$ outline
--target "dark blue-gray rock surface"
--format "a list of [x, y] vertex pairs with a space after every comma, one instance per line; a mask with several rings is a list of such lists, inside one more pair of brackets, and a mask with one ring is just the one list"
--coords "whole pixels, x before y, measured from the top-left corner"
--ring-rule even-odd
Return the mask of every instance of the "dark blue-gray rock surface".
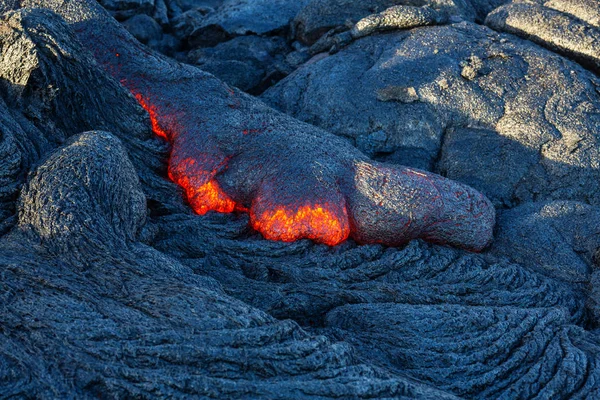
[[597, 77], [576, 64], [528, 42], [471, 24], [424, 28], [361, 39], [335, 55], [307, 65], [265, 97], [291, 100], [301, 90], [307, 90], [297, 104], [281, 102], [292, 114], [359, 142], [363, 113], [377, 113], [367, 121], [383, 132], [385, 111], [414, 136], [400, 136], [392, 149], [374, 150], [372, 155], [439, 168], [488, 192], [502, 207], [494, 245], [480, 255], [414, 240], [402, 249], [346, 242], [333, 248], [303, 240], [293, 243], [268, 242], [249, 230], [246, 215], [194, 215], [166, 175], [167, 145], [152, 136], [150, 119], [129, 92], [102, 70], [76, 34], [84, 2], [75, 2], [64, 13], [63, 1], [28, 1], [21, 6], [50, 6], [68, 21], [49, 11], [30, 8], [13, 11], [14, 1], [0, 2], [0, 186], [0, 398], [457, 398], [598, 398], [599, 394], [599, 305], [597, 168]]
[[479, 189], [498, 205], [510, 207], [524, 202], [546, 200], [575, 200], [600, 205], [599, 158], [600, 120], [596, 111], [600, 107], [599, 78], [577, 64], [527, 41], [500, 34], [480, 25], [464, 22], [440, 27], [427, 27], [359, 39], [339, 52], [303, 67], [261, 95], [268, 103], [293, 116], [351, 140], [360, 149], [378, 159], [433, 170]]

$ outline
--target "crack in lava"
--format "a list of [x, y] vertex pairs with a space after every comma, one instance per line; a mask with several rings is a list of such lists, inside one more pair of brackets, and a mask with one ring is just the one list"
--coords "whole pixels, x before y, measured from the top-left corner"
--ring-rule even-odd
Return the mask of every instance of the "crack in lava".
[[253, 211], [251, 214], [251, 224], [254, 229], [261, 232], [267, 239], [287, 242], [291, 242], [302, 238], [306, 238], [332, 246], [340, 243], [348, 238], [350, 232], [346, 210], [343, 207], [342, 216], [339, 217], [327, 207], [326, 208], [317, 204], [313, 206], [301, 206], [297, 211], [293, 211], [284, 207], [280, 207], [273, 210], [263, 212], [258, 218]]
[[[313, 206], [285, 207], [281, 206], [271, 210], [266, 210], [259, 215], [233, 200], [221, 187], [214, 177], [207, 182], [199, 186], [193, 184], [190, 174], [201, 175], [194, 167], [195, 160], [186, 159], [176, 168], [169, 166], [169, 178], [184, 189], [188, 202], [196, 214], [203, 215], [210, 211], [214, 211], [222, 213], [243, 212], [250, 212], [251, 226], [269, 240], [289, 242], [305, 238], [332, 246], [339, 244], [348, 238], [350, 233], [346, 207], [342, 207], [340, 212], [331, 211], [336, 208], [317, 204]], [[151, 104], [139, 93], [132, 92], [139, 104], [148, 112], [154, 133], [165, 140], [169, 140], [168, 132], [159, 125], [157, 108]], [[245, 129], [244, 134], [251, 132]], [[178, 170], [177, 175], [171, 172]]]

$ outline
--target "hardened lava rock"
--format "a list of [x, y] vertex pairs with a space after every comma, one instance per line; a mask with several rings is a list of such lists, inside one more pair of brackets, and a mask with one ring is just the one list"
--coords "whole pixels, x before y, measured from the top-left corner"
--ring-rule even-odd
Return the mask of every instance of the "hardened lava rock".
[[578, 64], [528, 41], [496, 32], [484, 26], [463, 22], [458, 24], [428, 27], [361, 38], [337, 53], [302, 67], [260, 96], [270, 104], [295, 117], [352, 140], [357, 147], [376, 159], [432, 170], [481, 190], [498, 206], [511, 207], [528, 201], [571, 200], [600, 205], [600, 181], [598, 173], [600, 154], [600, 122], [596, 110], [600, 107], [599, 78]]
[[209, 47], [228, 40], [232, 38], [251, 34], [256, 35], [267, 35], [286, 32], [289, 28], [289, 23], [308, 0], [226, 0], [214, 11], [201, 18], [193, 18], [189, 27], [182, 27], [183, 38], [191, 47], [204, 46]]
[[600, 14], [600, 7], [597, 2], [587, 5], [584, 1], [554, 0], [539, 4], [522, 2], [515, 2], [498, 8], [488, 15], [485, 24], [496, 30], [511, 33], [523, 37], [575, 60], [595, 71], [600, 71], [600, 28], [599, 24]]
[[470, 20], [475, 19], [475, 12], [471, 3], [467, 0], [383, 0], [365, 1], [339, 0], [311, 0], [295, 17], [293, 24], [297, 39], [307, 44], [313, 44], [324, 34], [333, 29], [343, 27], [349, 23], [353, 24], [364, 18], [374, 14], [381, 13], [394, 6], [402, 6], [417, 7], [428, 6], [438, 11], [446, 17], [453, 15]]
[[354, 305], [340, 307], [327, 315], [327, 325], [340, 329], [339, 334], [365, 352], [380, 352], [392, 370], [411, 371], [411, 375], [466, 398], [496, 399], [501, 398], [595, 398], [600, 393], [596, 383], [600, 376], [599, 343], [582, 328], [567, 324], [568, 314], [561, 308], [528, 309], [505, 307], [460, 307], [448, 305], [429, 306], [388, 304]]
[[92, 131], [72, 138], [67, 146], [56, 151], [34, 171], [20, 197], [19, 226], [0, 240], [1, 311], [0, 352], [0, 396], [5, 397], [71, 397], [86, 398], [109, 397], [192, 397], [243, 398], [249, 395], [267, 398], [315, 397], [362, 397], [454, 398], [424, 385], [410, 382], [379, 369], [358, 363], [350, 346], [307, 333], [292, 321], [279, 321], [224, 294], [215, 280], [198, 276], [175, 260], [139, 242], [138, 233], [145, 223], [145, 199], [136, 173], [120, 141], [106, 132]]
[[189, 204], [197, 213], [247, 211], [253, 228], [269, 239], [287, 241], [305, 238], [332, 245], [342, 242], [350, 236], [361, 242], [399, 245], [418, 238], [478, 251], [490, 244], [496, 212], [486, 197], [466, 186], [424, 171], [372, 162], [343, 139], [274, 111], [255, 99], [222, 83], [212, 76], [190, 66], [177, 63], [157, 54], [151, 54], [97, 6], [90, 4], [84, 18], [72, 10], [84, 5], [58, 2], [53, 9], [63, 13], [70, 22], [76, 24], [78, 37], [93, 46], [93, 54], [100, 65], [130, 91], [149, 113], [155, 133], [173, 143], [169, 163], [169, 177], [185, 189]]
[[[474, 192], [456, 193], [453, 182], [419, 170], [374, 162], [363, 155], [333, 168], [331, 161], [356, 151], [324, 131], [275, 112], [254, 99], [226, 86], [211, 76], [162, 57], [137, 44], [92, 1], [22, 1], [17, 5], [30, 7], [2, 14], [0, 23], [0, 217], [0, 397], [69, 398], [432, 398], [598, 398], [598, 304], [597, 207], [585, 198], [565, 200], [567, 188], [532, 203], [525, 197], [519, 207], [500, 210], [497, 240], [481, 254], [415, 240], [399, 248], [376, 244], [359, 245], [352, 239], [331, 247], [308, 240], [288, 242], [266, 240], [251, 229], [252, 215], [242, 210], [253, 206], [230, 196], [243, 178], [250, 182], [273, 167], [270, 183], [293, 182], [315, 170], [315, 197], [334, 185], [352, 201], [346, 202], [348, 217], [371, 213], [364, 200], [377, 198], [377, 210], [394, 208], [400, 180], [419, 183], [421, 191], [404, 191], [401, 197], [422, 205], [409, 211], [422, 219], [439, 206], [434, 187], [461, 204]], [[240, 212], [194, 214], [168, 176], [168, 144], [152, 135], [163, 134], [184, 155], [195, 141], [177, 143], [178, 124], [188, 132], [214, 132], [221, 150], [236, 150], [205, 191], [215, 197], [187, 196], [201, 211], [208, 203]], [[495, 177], [503, 176], [477, 159], [485, 150], [507, 154], [524, 146], [493, 146], [497, 131], [456, 124], [445, 131], [455, 152], [444, 155], [446, 164], [481, 137], [460, 143], [460, 135], [481, 133], [488, 143], [469, 154], [475, 165]], [[132, 92], [119, 75], [143, 68], [144, 86], [195, 106], [190, 120], [168, 112], [141, 91]], [[427, 53], [429, 44], [420, 48], [429, 63], [451, 66], [461, 81], [485, 76], [487, 60], [477, 55], [455, 66], [450, 56], [459, 50], [448, 45], [449, 53]], [[375, 94], [384, 103], [419, 104], [423, 89], [392, 84]], [[529, 88], [549, 86], [544, 68], [538, 73], [526, 77], [515, 74], [495, 83], [500, 91], [531, 80]], [[539, 48], [538, 59], [554, 66], [562, 64], [592, 82], [591, 74], [565, 59]], [[481, 35], [452, 27], [445, 35], [459, 47], [483, 40]], [[584, 103], [557, 121], [589, 123]], [[573, 79], [576, 92], [594, 104], [595, 85]], [[515, 37], [481, 29], [507, 46], [526, 43]], [[406, 233], [416, 228], [376, 212], [372, 218], [391, 222]], [[555, 78], [555, 90], [579, 105], [568, 88]], [[520, 108], [521, 121], [539, 111], [528, 102]], [[290, 187], [291, 185], [263, 185], [263, 197]], [[322, 154], [314, 165], [295, 163], [299, 156]], [[413, 34], [446, 29], [421, 27], [404, 33], [407, 42]], [[427, 64], [417, 57], [414, 68], [427, 75]], [[328, 70], [333, 78], [348, 66], [341, 63]], [[349, 113], [340, 108], [339, 123], [356, 116]], [[0, 2], [1, 12], [16, 7], [15, 2]], [[322, 210], [303, 209], [303, 215], [324, 215]], [[292, 138], [307, 134], [317, 145]], [[506, 61], [495, 68], [514, 72]], [[177, 88], [167, 87], [182, 77], [186, 80]], [[512, 157], [529, 162], [525, 151]], [[446, 90], [457, 92], [462, 86], [451, 84]], [[397, 34], [377, 36], [383, 42]], [[90, 52], [104, 47], [116, 52]], [[489, 189], [494, 187], [492, 178], [485, 178]], [[376, 36], [357, 40], [350, 48]], [[577, 187], [579, 175], [569, 175]], [[159, 72], [168, 70], [172, 82]], [[326, 177], [347, 177], [333, 182]]]

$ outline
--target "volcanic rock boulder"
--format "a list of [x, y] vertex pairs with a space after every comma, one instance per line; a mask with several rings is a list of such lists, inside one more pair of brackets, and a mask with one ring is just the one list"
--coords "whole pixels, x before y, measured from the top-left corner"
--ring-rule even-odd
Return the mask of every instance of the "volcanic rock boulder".
[[216, 9], [223, 3], [223, 0], [170, 0], [168, 2], [169, 6], [173, 8], [177, 7], [184, 11], [187, 11], [191, 9], [198, 8], [210, 7]]
[[285, 59], [285, 54], [289, 53], [291, 49], [283, 38], [277, 36], [271, 37], [263, 37], [252, 35], [237, 37], [211, 48], [200, 48], [189, 52], [187, 56], [190, 63], [198, 65], [201, 69], [214, 75], [228, 84], [249, 93], [259, 93], [284, 77], [290, 72], [290, 67]]
[[496, 238], [491, 252], [505, 257], [549, 276], [580, 284], [588, 284], [594, 265], [595, 252], [600, 246], [600, 233], [597, 228], [600, 223], [600, 209], [583, 203], [570, 201], [554, 201], [550, 202], [529, 203], [500, 213]]
[[147, 44], [151, 44], [155, 43], [161, 39], [163, 34], [160, 25], [152, 18], [144, 14], [134, 16], [123, 23], [124, 27], [138, 40], [142, 43]]
[[336, 32], [340, 29], [333, 29], [323, 36], [308, 49], [308, 53], [312, 55], [328, 51], [329, 53], [333, 53], [346, 46], [353, 40], [376, 33], [397, 30], [407, 29], [424, 26], [443, 24], [448, 23], [448, 16], [444, 13], [435, 10], [428, 6], [418, 7], [402, 5], [390, 7], [379, 13], [372, 14], [356, 22], [349, 31]]
[[459, 16], [468, 20], [473, 20], [475, 15], [472, 5], [466, 0], [389, 0], [363, 1], [341, 0], [311, 0], [296, 16], [293, 23], [297, 39], [307, 44], [313, 44], [324, 34], [333, 29], [343, 27], [349, 24], [353, 24], [370, 15], [380, 13], [393, 6], [409, 6], [416, 7], [429, 6], [433, 9], [437, 10], [446, 17], [453, 15]]
[[509, 207], [532, 200], [574, 200], [600, 205], [600, 182], [598, 170], [600, 120], [595, 110], [600, 109], [599, 78], [579, 65], [529, 42], [495, 32], [485, 27], [464, 22], [448, 26], [419, 28], [411, 31], [371, 36], [360, 39], [335, 54], [302, 67], [261, 95], [265, 101], [290, 115], [347, 138], [373, 158], [437, 171], [448, 177], [468, 184], [484, 192], [495, 204]]
[[118, 254], [117, 249], [134, 241], [146, 218], [146, 199], [141, 189], [138, 177], [121, 143], [113, 136], [104, 132], [94, 132], [73, 138], [68, 146], [55, 152], [31, 176], [21, 195], [18, 215], [19, 227], [36, 232], [45, 250], [51, 254], [62, 255], [81, 264], [93, 263], [98, 255]]
[[100, 0], [100, 2], [105, 9], [109, 10], [114, 17], [120, 19], [129, 18], [135, 15], [151, 13], [155, 5], [155, 0]]
[[302, 7], [306, 4], [306, 0], [227, 0], [214, 12], [208, 14], [205, 18], [197, 19], [197, 23], [184, 37], [191, 47], [204, 46], [213, 46], [234, 37], [251, 34], [260, 35], [270, 35], [287, 31], [290, 22]]
[[546, 7], [572, 15], [596, 27], [600, 27], [600, 3], [593, 0], [535, 0], [534, 3], [540, 4]]
[[495, 10], [487, 16], [485, 23], [493, 29], [518, 35], [549, 48], [577, 61], [595, 71], [600, 72], [600, 7], [597, 2], [593, 2], [562, 0], [556, 0], [534, 4], [522, 2], [508, 4]]

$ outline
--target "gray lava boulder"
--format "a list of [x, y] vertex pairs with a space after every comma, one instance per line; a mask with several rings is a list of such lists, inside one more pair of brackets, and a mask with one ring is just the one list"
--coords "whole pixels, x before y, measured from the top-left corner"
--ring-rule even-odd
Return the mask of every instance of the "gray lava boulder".
[[225, 0], [168, 0], [168, 3], [172, 6], [179, 7], [183, 11], [187, 11], [192, 9], [203, 8], [207, 8], [209, 7], [215, 9], [219, 8]]
[[261, 98], [284, 112], [346, 138], [373, 158], [431, 169], [480, 189], [498, 205], [510, 206], [533, 200], [567, 199], [600, 204], [600, 183], [598, 171], [600, 122], [594, 110], [600, 107], [599, 78], [575, 63], [526, 41], [496, 33], [485, 27], [466, 22], [448, 26], [419, 28], [411, 31], [362, 38], [335, 54], [304, 66], [264, 93]]
[[547, 47], [579, 62], [583, 65], [597, 72], [600, 72], [600, 28], [597, 24], [600, 17], [600, 10], [598, 4], [587, 9], [583, 6], [577, 7], [563, 6], [569, 1], [552, 1], [542, 5], [526, 3], [512, 3], [498, 8], [487, 16], [485, 23], [496, 30], [515, 34]]
[[227, 0], [213, 13], [209, 14], [200, 21], [199, 25], [189, 32], [186, 38], [191, 47], [204, 46], [213, 46], [232, 37], [251, 34], [262, 35], [269, 35], [277, 33], [283, 33], [288, 30], [290, 21], [294, 18], [306, 2], [306, 0]]
[[500, 213], [496, 238], [491, 252], [508, 258], [513, 261], [552, 277], [579, 284], [588, 284], [594, 265], [595, 252], [600, 246], [600, 233], [597, 228], [600, 224], [600, 209], [583, 203], [570, 201], [554, 201], [550, 202], [529, 203]]
[[361, 19], [373, 14], [379, 13], [393, 6], [401, 5], [421, 7], [428, 6], [439, 11], [447, 16], [454, 15], [472, 21], [475, 17], [472, 5], [466, 0], [387, 0], [365, 1], [341, 0], [311, 0], [297, 15], [293, 22], [297, 38], [307, 44], [313, 44], [324, 34], [332, 29], [356, 23]]
[[155, 0], [99, 0], [103, 7], [109, 11], [116, 19], [124, 19], [132, 17], [139, 14], [151, 14], [154, 9], [155, 4]]
[[197, 65], [202, 69], [214, 75], [228, 84], [250, 93], [261, 92], [287, 75], [290, 68], [284, 57], [291, 50], [283, 38], [277, 36], [273, 37], [263, 37], [251, 35], [237, 37], [211, 48], [200, 48], [189, 53], [188, 58], [189, 62]]
[[154, 19], [147, 15], [143, 14], [139, 14], [123, 22], [123, 26], [138, 40], [142, 43], [147, 44], [159, 41], [163, 35], [162, 29], [158, 23]]

